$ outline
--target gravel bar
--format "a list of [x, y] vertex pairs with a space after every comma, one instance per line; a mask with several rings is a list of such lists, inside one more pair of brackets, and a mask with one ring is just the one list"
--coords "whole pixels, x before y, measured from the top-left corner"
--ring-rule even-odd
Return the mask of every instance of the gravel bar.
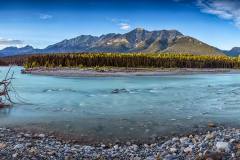
[[0, 128], [0, 159], [20, 159], [25, 160], [29, 159], [33, 160], [52, 159], [62, 160], [83, 159], [123, 159], [139, 160], [143, 159], [152, 160], [240, 160], [240, 129], [235, 129], [233, 128], [217, 130], [200, 135], [195, 134], [182, 137], [173, 137], [161, 143], [147, 144], [136, 145], [129, 142], [125, 144], [101, 144], [93, 146], [75, 144], [73, 141], [60, 140], [54, 136], [43, 134], [32, 134], [28, 132], [22, 132], [14, 130], [15, 129]]
[[209, 68], [205, 68], [201, 69], [197, 68], [167, 68], [163, 69], [159, 68], [113, 68], [105, 70], [98, 70], [90, 69], [70, 68], [64, 67], [48, 68], [41, 67], [37, 68], [23, 69], [21, 72], [24, 74], [43, 75], [48, 76], [52, 76], [73, 77], [104, 77], [125, 76], [158, 76], [175, 75], [196, 74], [218, 74], [225, 73], [232, 74], [236, 73], [239, 74], [240, 70], [238, 69], [234, 69], [214, 68], [215, 69]]

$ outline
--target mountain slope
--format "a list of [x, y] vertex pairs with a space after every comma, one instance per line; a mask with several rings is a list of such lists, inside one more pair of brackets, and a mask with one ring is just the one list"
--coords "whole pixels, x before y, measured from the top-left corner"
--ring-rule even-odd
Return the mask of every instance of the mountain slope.
[[44, 49], [43, 50], [42, 52], [48, 53], [65, 52], [82, 52], [86, 51], [86, 49], [94, 44], [98, 39], [99, 38], [94, 36], [88, 35], [82, 35], [75, 38], [73, 38], [69, 40], [64, 40], [60, 42], [53, 45], [51, 45]]
[[191, 37], [185, 36], [183, 37], [181, 37], [173, 41], [171, 45], [166, 49], [162, 52], [175, 53], [188, 53], [196, 55], [224, 55], [224, 53], [218, 49], [200, 41]]
[[118, 34], [112, 33], [100, 36], [82, 35], [71, 39], [67, 39], [55, 44], [49, 46], [44, 49], [34, 49], [29, 46], [22, 48], [10, 47], [0, 51], [0, 55], [6, 56], [7, 55], [11, 55], [31, 53], [59, 53], [82, 52], [103, 52], [124, 53], [131, 52], [160, 53], [164, 52], [175, 53], [203, 54], [214, 55], [225, 55], [220, 50], [198, 40], [191, 37], [185, 36], [177, 30], [170, 30], [148, 31], [141, 28], [137, 28], [125, 34]]
[[240, 54], [240, 47], [235, 47], [233, 48], [229, 51], [224, 51], [226, 55], [227, 54], [229, 56], [239, 56]]

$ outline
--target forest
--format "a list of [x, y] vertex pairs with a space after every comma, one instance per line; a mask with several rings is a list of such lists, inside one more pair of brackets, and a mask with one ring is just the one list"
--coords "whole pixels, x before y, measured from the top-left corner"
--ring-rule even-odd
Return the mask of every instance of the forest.
[[[85, 53], [70, 53], [68, 54], [50, 54], [32, 55], [24, 58], [24, 64], [25, 68], [44, 67], [102, 67], [106, 66], [113, 67], [135, 67], [170, 68], [240, 68], [240, 58], [238, 57], [219, 56], [207, 55], [178, 54], [169, 54], [133, 53], [99, 53], [95, 54]], [[17, 62], [20, 62], [19, 58]]]
[[1, 57], [0, 60], [0, 66], [10, 65], [14, 65], [23, 66], [27, 61], [28, 57], [33, 56], [31, 55], [17, 55], [15, 56]]
[[0, 59], [0, 66], [4, 66], [8, 64], [3, 60]]

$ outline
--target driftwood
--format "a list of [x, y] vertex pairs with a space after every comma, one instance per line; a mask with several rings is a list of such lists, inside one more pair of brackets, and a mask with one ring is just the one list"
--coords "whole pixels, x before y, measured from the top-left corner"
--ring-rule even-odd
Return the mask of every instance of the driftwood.
[[10, 106], [14, 103], [11, 98], [9, 94], [9, 93], [11, 86], [11, 82], [14, 78], [13, 79], [14, 72], [11, 73], [11, 66], [5, 76], [5, 78], [1, 81], [0, 82], [0, 108], [1, 108], [5, 107]]

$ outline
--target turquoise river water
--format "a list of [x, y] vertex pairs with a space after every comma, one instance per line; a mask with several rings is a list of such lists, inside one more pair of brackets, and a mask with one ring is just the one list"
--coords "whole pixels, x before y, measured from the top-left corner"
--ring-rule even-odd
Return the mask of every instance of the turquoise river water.
[[[41, 76], [24, 74], [20, 74], [21, 67], [14, 67], [15, 77], [12, 83], [18, 94], [25, 103], [20, 102], [18, 98], [11, 94], [17, 103], [13, 107], [0, 110], [0, 126], [41, 129], [45, 131], [51, 131], [66, 135], [73, 136], [87, 140], [110, 138], [115, 139], [142, 139], [156, 136], [157, 135], [167, 135], [171, 133], [186, 132], [200, 126], [205, 126], [209, 122], [229, 125], [234, 126], [240, 126], [240, 74], [204, 74], [182, 75], [159, 76], [99, 77], [81, 77], [77, 78], [65, 77]], [[8, 69], [7, 67], [0, 67], [0, 78], [2, 79]]]

